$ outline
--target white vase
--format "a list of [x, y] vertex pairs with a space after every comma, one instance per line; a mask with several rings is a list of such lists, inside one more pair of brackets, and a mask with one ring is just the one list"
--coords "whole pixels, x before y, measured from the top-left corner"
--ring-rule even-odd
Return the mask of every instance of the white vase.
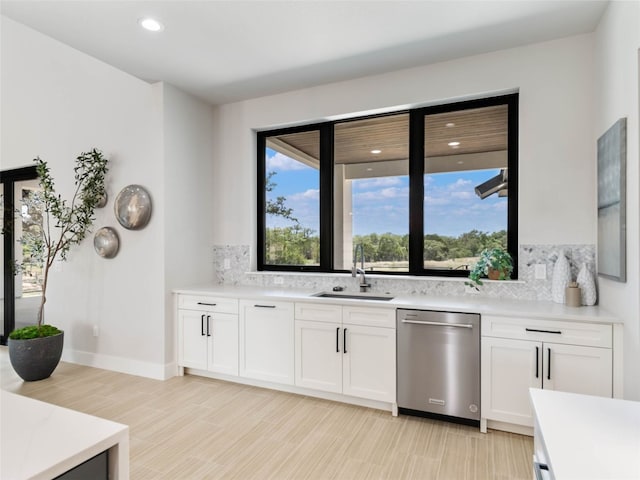
[[582, 267], [580, 270], [577, 278], [577, 282], [581, 289], [581, 301], [583, 305], [594, 306], [597, 300], [597, 295], [594, 277], [586, 263], [583, 263]]
[[565, 303], [565, 290], [571, 281], [571, 271], [569, 262], [565, 256], [564, 251], [560, 251], [558, 258], [555, 263], [552, 276], [552, 286], [551, 290], [552, 296], [552, 300], [557, 303]]

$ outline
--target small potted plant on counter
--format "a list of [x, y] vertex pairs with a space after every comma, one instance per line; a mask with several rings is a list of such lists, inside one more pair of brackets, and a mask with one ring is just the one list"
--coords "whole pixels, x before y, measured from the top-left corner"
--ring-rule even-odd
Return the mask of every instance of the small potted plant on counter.
[[39, 158], [34, 159], [41, 189], [38, 195], [42, 208], [42, 235], [32, 236], [26, 240], [43, 265], [42, 295], [38, 311], [37, 324], [19, 328], [10, 333], [8, 342], [10, 361], [14, 369], [23, 380], [32, 381], [48, 378], [55, 369], [61, 357], [63, 345], [64, 332], [53, 326], [44, 324], [44, 310], [47, 299], [46, 294], [50, 278], [51, 267], [58, 256], [65, 261], [72, 246], [80, 243], [89, 232], [94, 220], [94, 210], [105, 195], [105, 179], [108, 161], [99, 150], [94, 149], [89, 152], [82, 153], [77, 157], [74, 169], [75, 179], [75, 189], [70, 204], [56, 193], [53, 179], [47, 162]]
[[488, 278], [491, 280], [504, 280], [509, 279], [513, 269], [513, 260], [510, 254], [504, 249], [500, 247], [483, 249], [481, 253], [478, 261], [469, 273], [469, 281], [465, 283], [476, 288], [483, 285], [481, 278]]

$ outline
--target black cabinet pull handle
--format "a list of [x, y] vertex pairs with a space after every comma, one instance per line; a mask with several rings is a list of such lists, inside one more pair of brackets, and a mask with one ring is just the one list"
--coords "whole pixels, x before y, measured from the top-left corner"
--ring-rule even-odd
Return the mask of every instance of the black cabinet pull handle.
[[339, 333], [340, 327], [337, 327], [336, 330], [336, 352], [338, 353], [340, 352], [339, 347]]
[[201, 316], [201, 336], [203, 336], [205, 335], [204, 328], [204, 319], [205, 315], [203, 313]]
[[198, 305], [211, 306], [217, 306], [217, 304], [215, 303], [198, 302], [197, 302]]
[[208, 315], [207, 318], [207, 327], [206, 332], [207, 330], [207, 335], [208, 337], [211, 336], [210, 331], [210, 324], [211, 316]]
[[536, 372], [535, 377], [538, 378], [539, 378], [539, 348], [540, 347], [536, 346]]
[[527, 328], [524, 329], [528, 332], [546, 333], [553, 334], [562, 334], [562, 331], [556, 331], [539, 329]]
[[343, 331], [343, 353], [346, 354], [347, 354], [347, 345], [346, 340], [347, 328], [344, 328]]
[[274, 305], [267, 305], [255, 304], [254, 307], [259, 308], [276, 308], [276, 306]]
[[551, 350], [552, 349], [548, 348], [548, 372], [547, 379], [550, 380], [551, 378], [550, 374], [551, 370]]

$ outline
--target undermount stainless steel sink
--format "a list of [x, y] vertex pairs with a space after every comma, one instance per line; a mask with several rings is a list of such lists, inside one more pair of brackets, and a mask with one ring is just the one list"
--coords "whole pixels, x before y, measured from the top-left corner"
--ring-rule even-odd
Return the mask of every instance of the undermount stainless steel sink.
[[383, 295], [368, 293], [359, 293], [337, 292], [321, 292], [310, 295], [314, 297], [325, 298], [347, 299], [362, 300], [385, 301], [389, 301], [395, 297], [391, 295]]

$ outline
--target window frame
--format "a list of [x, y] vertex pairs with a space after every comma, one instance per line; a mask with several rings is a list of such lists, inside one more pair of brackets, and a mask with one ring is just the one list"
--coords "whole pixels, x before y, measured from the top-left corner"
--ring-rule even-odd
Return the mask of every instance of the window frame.
[[[334, 125], [346, 122], [342, 120], [330, 121], [256, 132], [257, 158], [257, 271], [344, 273], [349, 271], [333, 268], [334, 174]], [[266, 219], [266, 138], [274, 136], [303, 132], [317, 130], [320, 134], [319, 157], [319, 175], [320, 201], [319, 224], [320, 260], [319, 265], [278, 265], [265, 263]], [[508, 126], [507, 166], [509, 173], [507, 224], [507, 249], [514, 260], [513, 279], [518, 279], [518, 159], [519, 93], [502, 95], [394, 111], [381, 114], [360, 116], [347, 119], [351, 121], [409, 112], [409, 124], [409, 266], [408, 271], [396, 272], [371, 270], [367, 273], [392, 276], [403, 275], [434, 277], [468, 277], [469, 270], [424, 269], [424, 145], [425, 117], [434, 114], [499, 105], [508, 105]]]

